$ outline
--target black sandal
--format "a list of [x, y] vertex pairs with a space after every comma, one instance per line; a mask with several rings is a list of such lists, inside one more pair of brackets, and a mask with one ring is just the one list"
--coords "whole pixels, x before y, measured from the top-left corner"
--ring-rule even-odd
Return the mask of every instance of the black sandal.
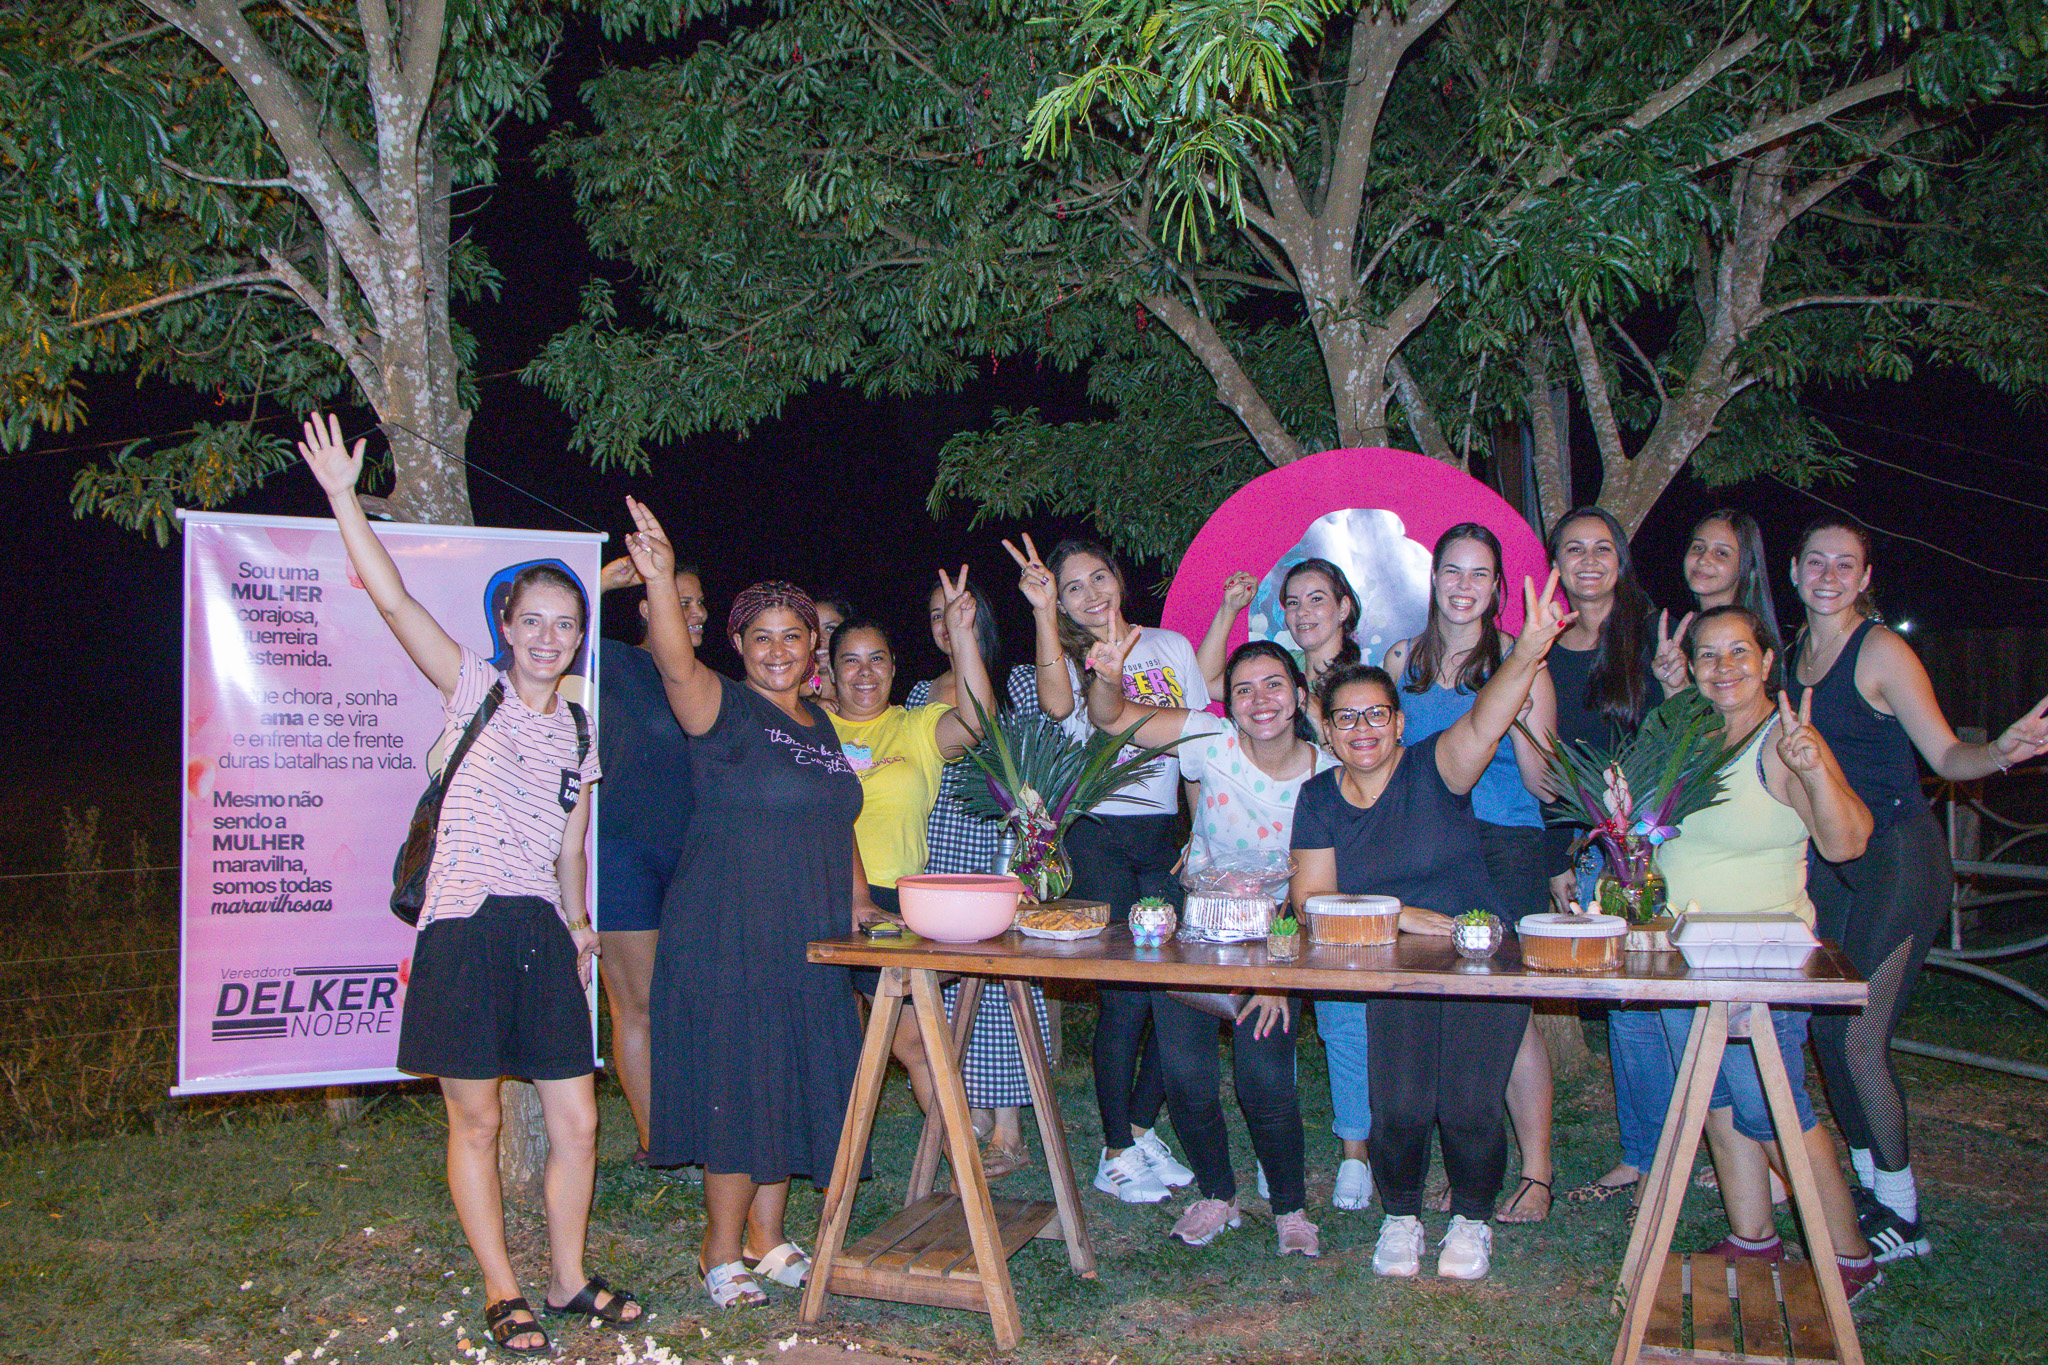
[[[1547, 1221], [1554, 1204], [1554, 1196], [1550, 1183], [1525, 1176], [1502, 1206], [1502, 1211], [1496, 1214], [1497, 1221], [1509, 1224], [1529, 1224]], [[1512, 1216], [1519, 1210], [1521, 1199], [1532, 1189], [1542, 1189], [1546, 1205], [1542, 1213], [1533, 1217], [1525, 1216]]]
[[[626, 1317], [625, 1306], [637, 1303], [633, 1294], [613, 1286], [601, 1276], [593, 1275], [582, 1289], [565, 1304], [558, 1307], [544, 1299], [543, 1312], [548, 1317], [594, 1317], [611, 1326], [628, 1326], [639, 1322], [645, 1316], [644, 1310]], [[610, 1300], [601, 1307], [596, 1301], [599, 1293], [610, 1293]]]
[[[487, 1305], [484, 1316], [488, 1331], [499, 1348], [513, 1355], [535, 1357], [553, 1355], [553, 1346], [527, 1300], [522, 1297], [515, 1297]], [[510, 1344], [513, 1337], [537, 1335], [541, 1338], [539, 1345], [517, 1346]], [[524, 1313], [528, 1319], [524, 1322], [514, 1321], [514, 1315]]]

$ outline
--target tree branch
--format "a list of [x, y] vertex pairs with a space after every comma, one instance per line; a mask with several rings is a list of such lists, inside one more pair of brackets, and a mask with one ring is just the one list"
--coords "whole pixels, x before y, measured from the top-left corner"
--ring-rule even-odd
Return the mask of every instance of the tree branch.
[[956, 98], [961, 94], [960, 88], [948, 81], [924, 58], [919, 56], [903, 43], [893, 31], [869, 15], [863, 15], [864, 24], [883, 39], [886, 44], [904, 60], [924, 73], [950, 95]]
[[1645, 354], [1632, 336], [1615, 316], [1609, 315], [1607, 321], [1610, 328], [1621, 337], [1651, 382], [1661, 404], [1669, 399], [1656, 367]]
[[1270, 462], [1277, 466], [1297, 461], [1307, 453], [1287, 430], [1210, 321], [1197, 315], [1185, 302], [1171, 295], [1147, 295], [1140, 300], [1146, 309], [1165, 323], [1207, 369], [1216, 385], [1216, 399], [1236, 416]]
[[78, 331], [99, 326], [194, 297], [223, 289], [246, 287], [255, 288], [269, 287], [271, 292], [290, 293], [289, 288], [280, 288], [285, 282], [272, 270], [246, 272], [202, 281], [126, 306], [67, 323], [64, 331]]
[[1394, 388], [1407, 416], [1409, 428], [1423, 448], [1423, 453], [1443, 463], [1460, 468], [1464, 465], [1453, 450], [1435, 415], [1431, 404], [1397, 351], [1388, 361], [1387, 372], [1394, 382]]
[[1588, 325], [1581, 309], [1575, 304], [1566, 309], [1565, 320], [1568, 334], [1580, 374], [1585, 399], [1604, 467], [1611, 471], [1624, 470], [1627, 464], [1619, 427], [1612, 406], [1609, 385]]
[[1788, 222], [1796, 219], [1847, 183], [1878, 158], [1878, 155], [1912, 133], [1930, 125], [1913, 113], [1898, 119], [1880, 135], [1868, 153], [1857, 158], [1833, 172], [1816, 177], [1800, 192], [1789, 199], [1785, 211]]
[[161, 163], [168, 169], [179, 175], [197, 182], [218, 186], [237, 188], [260, 189], [276, 188], [294, 189], [293, 182], [288, 178], [242, 179], [208, 175], [166, 158]]
[[325, 47], [336, 57], [344, 61], [351, 61], [354, 55], [323, 25], [293, 0], [281, 0], [283, 7]]
[[1760, 310], [1757, 322], [1797, 310], [1814, 307], [1899, 305], [1933, 307], [1950, 307], [1979, 312], [1986, 311], [1983, 305], [1973, 301], [1903, 294], [1879, 295], [1840, 294], [1836, 295], [1811, 295], [1795, 298]]
[[1799, 109], [1791, 111], [1717, 145], [1709, 157], [1694, 169], [1703, 170], [1768, 145], [1789, 135], [1820, 124], [1861, 105], [1905, 89], [1907, 77], [1902, 67], [1881, 76], [1871, 78]]
[[1398, 22], [1387, 12], [1376, 8], [1356, 14], [1347, 71], [1348, 83], [1335, 142], [1330, 153], [1335, 168], [1316, 219], [1327, 228], [1343, 235], [1342, 259], [1347, 266], [1352, 256], [1351, 242], [1360, 216], [1378, 122], [1393, 79], [1408, 49], [1451, 10], [1456, 0], [1418, 0]]

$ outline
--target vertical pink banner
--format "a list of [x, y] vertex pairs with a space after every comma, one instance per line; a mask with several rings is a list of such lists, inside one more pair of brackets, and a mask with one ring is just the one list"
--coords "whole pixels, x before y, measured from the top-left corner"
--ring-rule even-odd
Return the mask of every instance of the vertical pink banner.
[[[183, 518], [186, 574], [182, 914], [179, 1073], [174, 1095], [403, 1079], [393, 1065], [415, 933], [388, 910], [392, 863], [429, 774], [428, 757], [444, 726], [440, 695], [405, 655], [352, 575], [336, 528], [325, 519], [190, 514]], [[600, 565], [601, 535], [389, 524], [377, 527], [411, 592], [459, 643], [488, 658], [499, 648], [486, 595], [515, 566], [546, 558], [564, 564], [592, 593]], [[596, 712], [595, 652], [588, 641], [562, 691]]]

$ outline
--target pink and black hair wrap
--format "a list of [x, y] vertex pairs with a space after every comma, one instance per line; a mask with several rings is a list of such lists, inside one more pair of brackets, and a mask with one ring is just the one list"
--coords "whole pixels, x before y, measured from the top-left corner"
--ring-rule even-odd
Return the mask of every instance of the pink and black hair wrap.
[[773, 609], [786, 609], [795, 612], [815, 635], [820, 632], [819, 618], [813, 599], [802, 589], [787, 581], [769, 580], [751, 585], [737, 594], [732, 603], [728, 619], [728, 635], [740, 635], [762, 612]]

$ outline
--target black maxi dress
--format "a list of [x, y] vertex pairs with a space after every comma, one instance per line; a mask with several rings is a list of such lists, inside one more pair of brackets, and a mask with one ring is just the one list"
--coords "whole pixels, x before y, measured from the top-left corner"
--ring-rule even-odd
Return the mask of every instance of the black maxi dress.
[[765, 1184], [803, 1175], [822, 1181], [831, 1171], [857, 1064], [861, 1034], [847, 969], [805, 962], [808, 942], [849, 933], [853, 823], [863, 805], [861, 787], [824, 712], [806, 702], [812, 725], [800, 726], [745, 685], [721, 678], [721, 707], [712, 730], [690, 740], [697, 803], [682, 858], [664, 906], [651, 995], [652, 1077], [650, 1163], [659, 1167], [698, 1162], [713, 1173], [746, 1173]]

